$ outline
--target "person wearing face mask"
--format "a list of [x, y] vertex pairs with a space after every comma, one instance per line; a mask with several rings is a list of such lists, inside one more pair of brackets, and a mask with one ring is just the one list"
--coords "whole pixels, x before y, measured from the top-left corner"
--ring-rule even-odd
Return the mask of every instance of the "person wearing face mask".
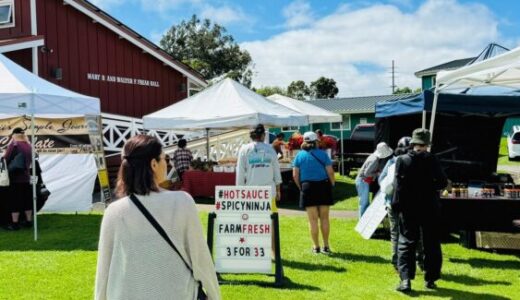
[[166, 180], [167, 165], [161, 143], [157, 138], [146, 135], [138, 135], [128, 140], [123, 149], [123, 159], [118, 175], [116, 191], [121, 198], [111, 203], [105, 211], [101, 226], [95, 287], [95, 299], [196, 299], [201, 292], [200, 287], [204, 289], [209, 299], [221, 299], [220, 292], [213, 262], [203, 234], [202, 228], [194, 201], [189, 194], [180, 191], [174, 192], [161, 189], [158, 185]]
[[429, 130], [419, 128], [413, 131], [411, 142], [412, 150], [406, 154], [399, 156], [396, 162], [395, 176], [396, 182], [394, 196], [392, 200], [392, 210], [398, 214], [399, 237], [398, 242], [398, 260], [397, 264], [401, 281], [396, 290], [405, 293], [411, 291], [411, 280], [415, 279], [416, 261], [416, 248], [422, 234], [422, 239], [424, 255], [424, 271], [425, 287], [432, 290], [437, 287], [435, 282], [441, 277], [442, 255], [440, 237], [440, 212], [439, 191], [447, 186], [447, 179], [436, 157], [427, 150], [431, 139]]

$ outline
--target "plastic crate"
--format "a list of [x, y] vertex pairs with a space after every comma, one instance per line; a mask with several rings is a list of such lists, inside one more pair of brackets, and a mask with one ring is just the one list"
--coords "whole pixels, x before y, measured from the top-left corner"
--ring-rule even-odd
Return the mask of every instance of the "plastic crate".
[[510, 233], [488, 232], [476, 232], [476, 244], [477, 248], [492, 249], [512, 249], [516, 250], [520, 249], [520, 233]]

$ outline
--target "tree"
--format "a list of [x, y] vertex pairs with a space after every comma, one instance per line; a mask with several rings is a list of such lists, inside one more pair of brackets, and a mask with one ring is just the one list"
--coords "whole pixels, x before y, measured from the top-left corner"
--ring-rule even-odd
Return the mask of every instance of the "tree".
[[398, 88], [392, 93], [395, 94], [407, 94], [412, 93], [412, 92], [411, 88], [407, 87], [402, 87], [404, 88]]
[[330, 78], [320, 77], [315, 81], [311, 82], [310, 86], [311, 96], [316, 99], [320, 99], [333, 98], [337, 95], [339, 91], [336, 85], [336, 83], [334, 79]]
[[265, 97], [267, 97], [275, 94], [286, 95], [287, 93], [283, 88], [276, 86], [268, 86], [260, 88], [256, 89], [253, 89], [255, 92]]
[[220, 76], [229, 77], [239, 81], [248, 86], [251, 84], [252, 71], [251, 70], [252, 60], [250, 55], [246, 50], [242, 50], [231, 35], [227, 34], [227, 30], [222, 26], [212, 22], [208, 19], [201, 20], [194, 14], [189, 21], [183, 21], [177, 25], [173, 25], [163, 37], [160, 42], [160, 46], [168, 53], [180, 61], [186, 64], [198, 72], [207, 80]]
[[423, 90], [421, 88], [417, 88], [412, 91], [412, 89], [408, 87], [404, 87], [402, 88], [397, 88], [394, 92], [393, 94], [404, 94], [415, 93], [419, 93]]
[[305, 83], [305, 82], [301, 80], [297, 80], [290, 83], [290, 84], [287, 88], [287, 95], [290, 97], [300, 100], [305, 100], [307, 96], [311, 95], [310, 94], [310, 90], [309, 88]]

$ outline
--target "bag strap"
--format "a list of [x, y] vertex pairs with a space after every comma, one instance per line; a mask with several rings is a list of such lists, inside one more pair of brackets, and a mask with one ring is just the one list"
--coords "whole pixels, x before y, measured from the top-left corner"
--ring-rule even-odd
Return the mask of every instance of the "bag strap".
[[326, 168], [326, 165], [319, 159], [311, 152], [313, 150], [309, 151], [309, 155], [310, 154], [325, 168]]
[[189, 269], [193, 277], [193, 269], [191, 268], [170, 239], [167, 234], [161, 226], [156, 220], [133, 193], [132, 195], [131, 193], [130, 198], [132, 201], [137, 207], [141, 212], [148, 220], [151, 224], [164, 239], [179, 256], [186, 266]]

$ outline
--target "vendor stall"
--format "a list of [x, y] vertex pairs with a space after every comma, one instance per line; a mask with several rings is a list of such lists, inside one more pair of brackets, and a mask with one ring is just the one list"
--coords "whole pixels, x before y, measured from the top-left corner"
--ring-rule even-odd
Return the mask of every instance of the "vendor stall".
[[[471, 230], [514, 231], [513, 220], [520, 219], [520, 195], [514, 191], [519, 187], [512, 185], [511, 176], [496, 174], [502, 128], [507, 117], [520, 116], [520, 94], [512, 92], [492, 95], [479, 95], [477, 90], [470, 94], [438, 94], [436, 108], [435, 134], [433, 135], [431, 151], [438, 157], [451, 183], [447, 190], [442, 193], [441, 200], [443, 207], [443, 221], [447, 228], [454, 230]], [[410, 135], [413, 130], [423, 124], [423, 111], [426, 118], [430, 117], [434, 100], [434, 93], [427, 91], [420, 95], [396, 101], [381, 102], [376, 104], [376, 142], [384, 141], [394, 146], [400, 137]]]
[[[92, 115], [96, 116], [100, 114], [100, 108], [99, 99], [79, 94], [60, 87], [44, 80], [28, 71], [0, 54], [0, 118], [5, 119], [16, 117], [25, 116], [29, 122], [25, 127], [27, 135], [31, 137], [32, 148], [36, 149], [36, 139], [37, 131], [44, 131], [45, 127], [36, 126], [35, 118], [59, 118], [82, 117], [86, 115]], [[88, 155], [83, 157], [79, 156], [67, 158], [49, 158], [44, 155], [40, 157], [44, 182], [50, 182], [47, 186], [51, 192], [51, 197], [45, 206], [61, 202], [73, 203], [66, 208], [78, 208], [82, 208], [85, 202], [90, 206], [96, 174], [96, 166], [93, 155]], [[37, 183], [33, 180], [33, 210], [36, 211], [36, 187]], [[37, 213], [34, 217], [34, 238], [37, 239]], [[36, 151], [32, 151], [32, 164], [34, 167]], [[71, 168], [70, 165], [79, 166], [83, 168], [78, 174], [78, 168]], [[59, 179], [52, 171], [61, 170]], [[33, 168], [32, 176], [36, 175], [36, 168]], [[54, 206], [59, 208], [60, 204]], [[60, 211], [64, 210], [54, 209]]]
[[[154, 113], [143, 117], [144, 127], [150, 129], [172, 130], [177, 129], [187, 130], [216, 129], [233, 129], [248, 128], [260, 124], [267, 126], [303, 126], [308, 125], [308, 117], [298, 112], [272, 101], [268, 100], [231, 79], [225, 79], [220, 82], [195, 95]], [[214, 190], [214, 185], [225, 185], [223, 178], [231, 177], [228, 172], [233, 174], [236, 163], [235, 157], [217, 159], [218, 165], [213, 169], [206, 168], [210, 174], [192, 173], [187, 179], [191, 183], [185, 183], [185, 189], [191, 191], [192, 195], [198, 195], [199, 185], [208, 182], [206, 190], [201, 193], [208, 197], [208, 191]], [[211, 157], [209, 149], [209, 138], [206, 153], [206, 160], [210, 161]], [[190, 174], [190, 170], [183, 175]]]

